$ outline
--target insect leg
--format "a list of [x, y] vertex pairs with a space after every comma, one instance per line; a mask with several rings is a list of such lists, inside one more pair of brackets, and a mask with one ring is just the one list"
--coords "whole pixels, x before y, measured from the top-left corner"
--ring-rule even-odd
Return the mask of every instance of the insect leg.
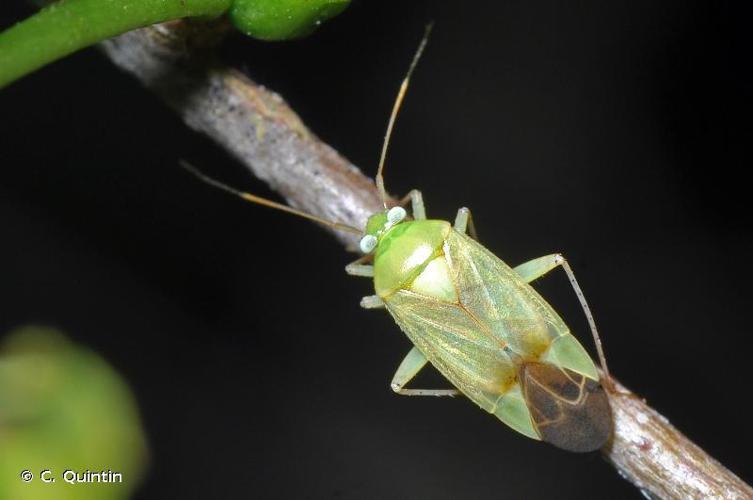
[[552, 254], [546, 256], [531, 260], [513, 268], [526, 282], [530, 282], [546, 274], [557, 267], [562, 267], [567, 275], [571, 285], [580, 303], [590, 327], [595, 343], [601, 366], [611, 393], [614, 389], [609, 372], [600, 337], [592, 314], [585, 297], [570, 266], [565, 257], [560, 254]]
[[371, 295], [369, 296], [365, 296], [361, 299], [360, 306], [366, 309], [371, 309], [384, 308], [385, 306], [384, 302], [379, 296], [375, 295]]
[[465, 234], [467, 229], [469, 234], [474, 240], [478, 240], [478, 237], [475, 226], [470, 209], [463, 207], [458, 210], [453, 227], [458, 232]]
[[461, 393], [454, 389], [405, 389], [404, 386], [426, 365], [428, 361], [424, 355], [414, 346], [405, 357], [399, 366], [392, 380], [390, 385], [393, 391], [399, 395], [412, 396], [455, 396]]
[[369, 261], [373, 258], [373, 254], [367, 254], [352, 262], [348, 264], [345, 268], [346, 273], [353, 276], [368, 277], [373, 277], [374, 273], [373, 269], [373, 265], [368, 265], [363, 263]]
[[411, 206], [411, 211], [413, 219], [418, 220], [425, 220], [426, 218], [425, 208], [421, 190], [413, 189], [405, 196], [400, 200], [399, 205], [404, 207], [410, 200]]
[[529, 283], [543, 276], [560, 265], [560, 261], [564, 261], [564, 257], [559, 254], [553, 254], [533, 259], [519, 265], [514, 268], [515, 272], [523, 278], [528, 283]]
[[347, 265], [345, 269], [346, 273], [353, 276], [368, 277], [374, 277], [374, 272], [373, 265], [368, 265], [360, 264], [355, 262]]

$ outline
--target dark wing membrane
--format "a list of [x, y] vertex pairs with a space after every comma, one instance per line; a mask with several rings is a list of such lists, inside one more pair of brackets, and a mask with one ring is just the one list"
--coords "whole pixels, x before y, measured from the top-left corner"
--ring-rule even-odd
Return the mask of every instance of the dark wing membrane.
[[594, 451], [602, 447], [610, 437], [612, 428], [611, 410], [606, 393], [599, 383], [573, 371], [544, 363], [527, 363], [520, 368], [520, 382], [525, 400], [541, 439], [563, 449], [576, 452]]

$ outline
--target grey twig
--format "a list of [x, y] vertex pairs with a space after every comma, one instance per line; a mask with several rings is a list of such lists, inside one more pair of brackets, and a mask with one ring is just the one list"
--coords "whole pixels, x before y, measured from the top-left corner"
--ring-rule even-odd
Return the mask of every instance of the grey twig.
[[753, 499], [753, 489], [676, 429], [667, 419], [651, 407], [642, 399], [617, 383], [617, 392], [609, 397], [613, 413], [614, 433], [613, 439], [602, 451], [606, 459], [613, 464], [619, 473], [650, 497], [672, 499]]
[[[232, 154], [257, 177], [263, 180], [284, 197], [290, 205], [326, 219], [341, 222], [357, 228], [363, 227], [367, 218], [382, 206], [372, 180], [363, 175], [356, 167], [309, 131], [279, 95], [256, 84], [238, 71], [218, 64], [203, 49], [215, 41], [212, 35], [223, 25], [190, 24], [179, 21], [133, 31], [102, 43], [101, 47], [116, 65], [135, 76], [147, 87], [156, 93], [181, 115], [188, 126], [207, 135]], [[352, 249], [357, 248], [357, 237], [352, 234], [334, 231], [339, 240]]]
[[[218, 26], [208, 29], [177, 22], [134, 31], [103, 43], [102, 48], [114, 63], [137, 78], [174, 108], [191, 128], [205, 133], [232, 154], [259, 178], [265, 181], [292, 205], [326, 219], [338, 221], [361, 228], [369, 215], [380, 209], [381, 203], [374, 183], [332, 148], [322, 142], [304, 126], [298, 117], [277, 94], [257, 85], [236, 70], [216, 64], [194, 46], [211, 44]], [[614, 418], [614, 438], [602, 453], [623, 477], [651, 496], [676, 499], [696, 498], [753, 499], [753, 489], [694, 444], [644, 401], [618, 384], [618, 392], [610, 397]], [[336, 237], [351, 248], [355, 246], [355, 236], [337, 232]]]

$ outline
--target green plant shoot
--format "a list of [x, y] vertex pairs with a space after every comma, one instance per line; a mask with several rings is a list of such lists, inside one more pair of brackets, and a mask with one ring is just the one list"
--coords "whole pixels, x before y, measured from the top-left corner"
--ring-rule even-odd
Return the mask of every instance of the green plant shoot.
[[128, 31], [153, 24], [183, 18], [214, 18], [228, 12], [233, 24], [244, 34], [266, 40], [284, 40], [301, 37], [310, 33], [324, 21], [342, 12], [348, 5], [350, 0], [60, 0], [43, 8], [34, 15], [0, 33], [0, 88], [49, 63], [93, 44]]
[[[229, 187], [188, 167], [203, 180], [253, 202], [280, 209], [338, 228], [361, 234], [360, 247], [365, 256], [345, 267], [348, 274], [373, 278], [375, 294], [362, 298], [363, 308], [385, 308], [414, 345], [399, 366], [390, 385], [397, 394], [412, 396], [450, 396], [463, 395], [519, 433], [569, 451], [584, 452], [600, 449], [612, 434], [611, 411], [605, 389], [613, 390], [595, 323], [583, 294], [567, 261], [561, 254], [546, 255], [512, 268], [477, 242], [470, 210], [460, 208], [454, 222], [427, 219], [421, 191], [413, 190], [400, 205], [411, 202], [412, 218], [401, 205], [389, 208], [382, 174], [390, 135], [411, 75], [428, 39], [429, 28], [402, 83], [389, 120], [375, 182], [384, 202], [384, 210], [371, 216], [363, 231], [319, 218]], [[530, 286], [530, 282], [559, 267], [564, 269], [583, 308], [595, 339], [604, 375], [602, 381], [593, 361], [554, 309]], [[455, 388], [451, 389], [414, 389], [405, 387], [426, 364], [432, 364]]]

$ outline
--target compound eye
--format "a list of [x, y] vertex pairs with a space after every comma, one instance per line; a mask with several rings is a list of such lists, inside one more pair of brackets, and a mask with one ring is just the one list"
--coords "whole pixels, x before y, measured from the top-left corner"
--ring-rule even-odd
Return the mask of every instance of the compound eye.
[[397, 206], [390, 209], [387, 214], [387, 218], [389, 225], [393, 225], [399, 223], [405, 218], [407, 214], [405, 209], [399, 206]]
[[360, 241], [359, 245], [362, 252], [366, 254], [370, 253], [376, 246], [378, 241], [376, 237], [372, 235], [365, 235]]

